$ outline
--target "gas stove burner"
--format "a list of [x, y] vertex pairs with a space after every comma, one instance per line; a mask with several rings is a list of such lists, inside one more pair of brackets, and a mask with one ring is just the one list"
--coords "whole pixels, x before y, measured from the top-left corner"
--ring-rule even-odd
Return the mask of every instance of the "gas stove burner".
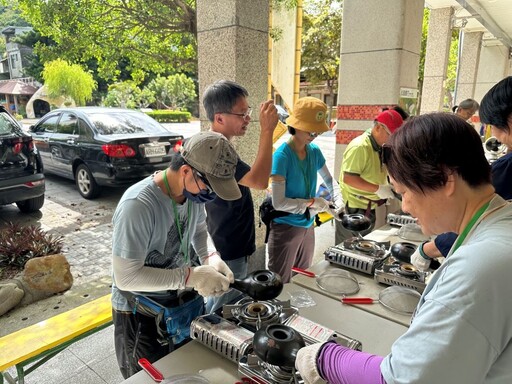
[[224, 305], [222, 313], [224, 318], [237, 320], [240, 325], [250, 328], [252, 330], [256, 330], [265, 325], [279, 323], [284, 309], [290, 309], [290, 303], [276, 300], [266, 301], [254, 301], [251, 297], [246, 297], [233, 304]]
[[253, 383], [264, 384], [288, 384], [292, 383], [303, 384], [304, 382], [298, 373], [294, 373], [293, 368], [282, 367], [269, 364], [261, 360], [254, 354], [250, 354], [243, 357], [239, 365], [239, 372], [242, 377], [251, 378]]
[[401, 263], [399, 267], [396, 270], [396, 272], [404, 276], [411, 277], [417, 277], [418, 273], [418, 270], [414, 265], [406, 263]]
[[373, 254], [379, 251], [381, 251], [381, 247], [375, 242], [370, 240], [361, 240], [357, 242], [355, 242], [354, 248], [359, 251], [361, 251], [365, 253], [368, 253]]
[[[270, 364], [264, 361], [256, 354], [255, 341], [255, 334], [264, 324], [256, 326], [244, 322], [258, 323], [256, 319], [269, 318], [284, 326], [289, 327], [300, 334], [306, 345], [322, 342], [333, 341], [348, 348], [361, 351], [363, 345], [356, 340], [330, 329], [299, 315], [297, 309], [291, 306], [289, 301], [272, 300], [268, 301], [255, 301], [249, 297], [245, 297], [231, 305], [224, 305], [222, 315], [216, 313], [198, 317], [192, 321], [190, 333], [191, 338], [238, 365], [239, 375], [244, 383], [246, 379], [257, 384], [283, 384], [288, 383], [305, 384], [299, 372], [294, 372], [293, 368]], [[278, 334], [272, 333], [281, 338], [279, 326], [270, 325]], [[276, 360], [272, 360], [272, 364], [282, 364]]]
[[378, 282], [388, 285], [397, 285], [413, 289], [421, 293], [423, 292], [426, 286], [426, 279], [432, 272], [424, 272], [419, 270], [411, 264], [398, 261], [392, 258], [386, 261], [383, 265], [376, 269], [374, 278]]
[[292, 369], [288, 367], [282, 367], [273, 365], [266, 363], [261, 364], [266, 370], [270, 379], [272, 380], [272, 383], [293, 383], [293, 377], [294, 373]]
[[331, 263], [372, 275], [376, 267], [382, 263], [388, 257], [387, 248], [391, 244], [388, 242], [382, 243], [358, 237], [352, 237], [337, 245], [329, 248], [324, 252], [325, 259]]
[[269, 324], [278, 323], [281, 310], [281, 306], [268, 302], [248, 302], [233, 310], [233, 315], [243, 323], [246, 324], [252, 325], [259, 329], [259, 324]]
[[356, 237], [351, 238], [347, 239], [343, 242], [343, 247], [349, 250], [358, 251], [370, 256], [379, 257], [386, 253], [386, 249], [382, 244], [375, 241]]

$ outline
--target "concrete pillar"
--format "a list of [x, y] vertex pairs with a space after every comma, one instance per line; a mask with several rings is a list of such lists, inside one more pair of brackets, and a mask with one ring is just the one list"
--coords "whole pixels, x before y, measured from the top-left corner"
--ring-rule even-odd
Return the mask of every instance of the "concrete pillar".
[[445, 8], [433, 9], [430, 12], [424, 69], [424, 77], [421, 96], [421, 114], [425, 113], [441, 111], [443, 105], [445, 93], [445, 84], [450, 47], [451, 39], [451, 28], [452, 18], [454, 11], [452, 7]]
[[[249, 2], [241, 0], [216, 0], [213, 5], [212, 0], [197, 0], [198, 58], [199, 88], [200, 98], [206, 87], [215, 81], [221, 79], [228, 79], [237, 82], [247, 88], [249, 95], [249, 104], [254, 109], [252, 121], [248, 131], [244, 137], [235, 139], [234, 144], [241, 158], [249, 164], [253, 163], [258, 148], [259, 138], [259, 106], [261, 102], [267, 99], [268, 83], [269, 11], [269, 0], [253, 0]], [[262, 269], [265, 261], [264, 226], [260, 229], [256, 225], [257, 233], [257, 248], [256, 253], [251, 259], [249, 270]], [[202, 103], [200, 103], [201, 130], [209, 130], [209, 122], [206, 117]], [[253, 192], [254, 201], [257, 210], [259, 198], [263, 193]]]
[[499, 43], [488, 43], [483, 42], [480, 53], [480, 60], [478, 66], [478, 72], [476, 77], [476, 81], [474, 93], [474, 99], [479, 102], [491, 87], [501, 80], [509, 75], [509, 48]]
[[339, 91], [338, 95], [335, 170], [335, 176], [338, 180], [341, 164], [342, 154], [347, 144], [355, 137], [371, 126], [376, 115], [380, 112], [382, 107], [399, 104], [401, 90], [412, 93], [417, 90], [417, 86], [424, 1], [420, 0], [344, 0], [341, 48], [341, 62], [339, 72]]
[[454, 105], [458, 105], [462, 101], [468, 98], [474, 98], [476, 81], [480, 56], [481, 46], [483, 31], [471, 32], [464, 31], [461, 35], [461, 41], [458, 42], [461, 44], [461, 54], [459, 58], [458, 72], [456, 82]]

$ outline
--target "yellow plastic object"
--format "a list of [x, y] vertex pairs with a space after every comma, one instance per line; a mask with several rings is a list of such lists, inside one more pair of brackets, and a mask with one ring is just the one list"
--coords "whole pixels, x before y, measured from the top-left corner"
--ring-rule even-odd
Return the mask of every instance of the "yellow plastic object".
[[320, 221], [320, 223], [323, 224], [334, 219], [334, 218], [330, 213], [326, 212], [321, 212], [318, 214]]
[[102, 297], [65, 312], [52, 317], [51, 318], [17, 331], [0, 338], [0, 372], [12, 366], [38, 356], [44, 357], [45, 353], [55, 348], [64, 344], [70, 344], [80, 338], [84, 334], [97, 328], [101, 329], [112, 321], [111, 295], [109, 294]]

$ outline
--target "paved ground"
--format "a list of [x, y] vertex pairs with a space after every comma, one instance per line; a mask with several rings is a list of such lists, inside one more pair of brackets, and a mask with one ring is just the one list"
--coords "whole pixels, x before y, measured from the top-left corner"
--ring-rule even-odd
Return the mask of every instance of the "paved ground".
[[[9, 221], [38, 225], [51, 233], [63, 236], [65, 246], [63, 252], [69, 261], [74, 279], [73, 287], [67, 292], [10, 312], [0, 318], [0, 336], [7, 334], [50, 317], [101, 296], [110, 292], [110, 259], [112, 226], [111, 221], [113, 210], [125, 189], [105, 189], [99, 198], [89, 201], [81, 197], [72, 181], [49, 175], [47, 179], [46, 203], [39, 214], [21, 215], [16, 206], [0, 206], [0, 229]], [[79, 384], [117, 384], [123, 380], [118, 370], [113, 345], [113, 328], [109, 327], [104, 330], [76, 343], [28, 376], [25, 382], [29, 384], [54, 384], [68, 382]], [[317, 229], [317, 248], [315, 260], [322, 259], [325, 248], [334, 242], [334, 226], [328, 223]], [[329, 132], [314, 140], [320, 145], [327, 160], [328, 167], [333, 171], [335, 140], [334, 135]], [[170, 129], [182, 133], [186, 138], [199, 130], [199, 123], [169, 125]], [[25, 121], [25, 127], [34, 122]], [[9, 369], [10, 374], [15, 375], [15, 370]], [[283, 137], [280, 142], [287, 139]]]

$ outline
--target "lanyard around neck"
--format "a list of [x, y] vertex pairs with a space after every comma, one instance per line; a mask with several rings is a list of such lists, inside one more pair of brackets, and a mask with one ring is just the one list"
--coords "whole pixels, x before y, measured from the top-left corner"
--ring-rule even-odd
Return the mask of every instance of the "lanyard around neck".
[[475, 214], [470, 220], [469, 222], [461, 233], [457, 238], [455, 244], [451, 253], [452, 254], [458, 249], [465, 239], [471, 230], [479, 219], [489, 206], [490, 202], [488, 202], [482, 206]]
[[189, 262], [189, 257], [188, 253], [189, 247], [190, 223], [191, 204], [189, 200], [187, 200], [187, 212], [188, 228], [186, 232], [186, 237], [187, 237], [185, 242], [183, 242], [183, 234], [179, 218], [179, 214], [177, 208], [176, 203], [172, 197], [171, 190], [167, 178], [167, 172], [165, 169], [163, 172], [163, 178], [166, 189], [171, 199], [171, 204], [173, 208], [174, 216], [174, 221], [177, 229], [180, 242], [180, 249], [184, 247], [183, 251], [185, 258], [186, 264], [190, 263]]
[[308, 145], [305, 146], [305, 151], [306, 155], [304, 159], [305, 160], [301, 160], [295, 150], [294, 151], [295, 145], [292, 140], [291, 144], [291, 148], [297, 159], [298, 163], [303, 175], [306, 187], [306, 192], [307, 198], [310, 198], [310, 191], [311, 185], [310, 181], [309, 168], [310, 158], [308, 149]]

